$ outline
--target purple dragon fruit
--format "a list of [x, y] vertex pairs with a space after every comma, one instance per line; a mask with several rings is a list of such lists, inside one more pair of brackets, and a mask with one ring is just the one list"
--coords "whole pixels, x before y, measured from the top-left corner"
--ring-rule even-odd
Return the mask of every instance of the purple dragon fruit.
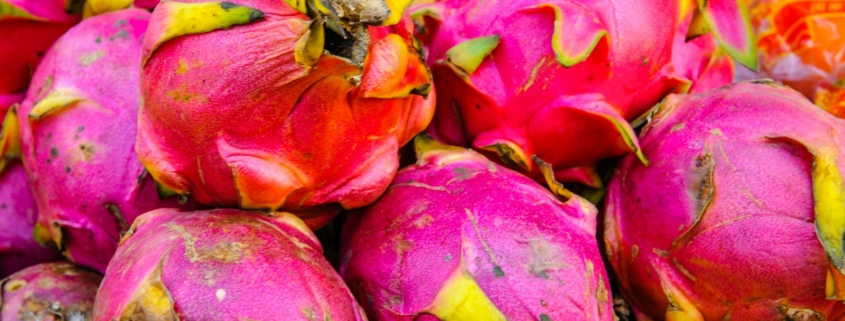
[[55, 262], [35, 265], [20, 271], [0, 281], [0, 321], [86, 321], [91, 320], [94, 301], [102, 276], [94, 272], [67, 262]]
[[303, 221], [291, 214], [279, 212], [270, 217], [256, 213], [231, 209], [191, 212], [182, 212], [172, 209], [160, 209], [140, 216], [123, 238], [117, 253], [108, 268], [95, 304], [94, 320], [183, 320], [325, 320], [366, 321], [360, 308], [341, 279], [322, 256], [319, 242]]
[[[585, 200], [569, 193], [551, 180], [563, 201], [527, 177], [495, 164], [474, 151], [447, 146], [423, 147], [434, 140], [420, 136], [417, 140], [419, 156], [418, 164], [401, 170], [383, 197], [363, 212], [351, 214], [343, 231], [341, 273], [372, 320], [614, 320], [608, 281], [595, 237], [596, 209]], [[550, 164], [544, 164], [545, 177], [553, 176]]]
[[150, 14], [142, 9], [126, 9], [89, 18], [67, 32], [47, 54], [36, 72], [28, 95], [18, 110], [20, 122], [23, 160], [39, 207], [39, 229], [45, 231], [41, 243], [55, 243], [71, 261], [103, 272], [117, 246], [120, 232], [127, 229], [137, 216], [155, 208], [178, 205], [176, 199], [161, 201], [154, 182], [138, 160], [134, 150], [140, 94], [140, 69], [141, 37], [145, 32]]
[[682, 96], [673, 95], [657, 108], [640, 136], [641, 148], [652, 164], [646, 167], [630, 156], [621, 162], [608, 188], [605, 229], [608, 257], [619, 279], [623, 293], [640, 315], [639, 320], [837, 320], [845, 311], [841, 302], [845, 297], [845, 257], [842, 252], [845, 229], [845, 188], [842, 177], [845, 166], [843, 138], [845, 123], [816, 107], [796, 91], [765, 81], [739, 83], [701, 94]]

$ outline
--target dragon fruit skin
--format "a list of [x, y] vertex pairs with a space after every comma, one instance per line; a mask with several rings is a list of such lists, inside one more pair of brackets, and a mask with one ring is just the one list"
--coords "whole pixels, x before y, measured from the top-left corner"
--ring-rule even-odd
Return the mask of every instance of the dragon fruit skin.
[[844, 124], [813, 105], [797, 92], [765, 81], [739, 83], [704, 94], [668, 97], [641, 134], [640, 143], [652, 165], [645, 167], [630, 155], [621, 162], [608, 188], [605, 227], [605, 236], [609, 261], [618, 276], [623, 293], [647, 320], [781, 320], [815, 320], [834, 319], [843, 312], [837, 300], [843, 300], [842, 252], [843, 206], [842, 157], [836, 157], [845, 147], [841, 142]]
[[[624, 2], [557, 0], [538, 5], [536, 1], [467, 1], [449, 0], [424, 8], [432, 12], [426, 19], [425, 38], [431, 38], [429, 60], [438, 89], [438, 109], [428, 133], [445, 143], [498, 153], [504, 161], [538, 178], [540, 173], [530, 160], [534, 154], [557, 169], [557, 180], [575, 181], [594, 186], [602, 184], [589, 167], [599, 159], [638, 151], [635, 135], [626, 121], [638, 117], [666, 94], [685, 83], [673, 73], [672, 60], [672, 33], [677, 23], [677, 17], [666, 13], [678, 12], [677, 2], [629, 1]], [[449, 50], [478, 37], [488, 37], [499, 35], [498, 43], [485, 59], [482, 53], [473, 59], [478, 67], [471, 73], [459, 65], [461, 57], [450, 57]], [[615, 14], [626, 12], [625, 19], [616, 19]]]
[[43, 55], [62, 34], [80, 20], [80, 16], [65, 13], [65, 0], [1, 0], [0, 5], [0, 34], [4, 35], [0, 39], [0, 70], [4, 70], [0, 75], [0, 106], [5, 105], [4, 101], [14, 101], [15, 97], [25, 92], [30, 81], [31, 73], [38, 65]]
[[366, 320], [361, 310], [339, 276], [322, 256], [322, 248], [314, 235], [303, 222], [292, 214], [279, 212], [270, 217], [257, 213], [228, 209], [192, 212], [182, 212], [172, 209], [159, 209], [140, 216], [124, 237], [116, 255], [110, 264], [98, 294], [94, 310], [95, 320], [177, 320]]
[[126, 9], [89, 18], [67, 32], [47, 54], [36, 72], [27, 97], [18, 110], [21, 133], [23, 159], [39, 209], [39, 226], [50, 232], [41, 243], [55, 243], [71, 261], [102, 272], [116, 249], [120, 232], [127, 229], [137, 215], [156, 208], [178, 206], [176, 199], [160, 200], [154, 181], [146, 173], [133, 150], [137, 129], [137, 114], [141, 99], [138, 81], [140, 74], [141, 35], [145, 32], [150, 14], [142, 9]]
[[614, 320], [608, 281], [595, 237], [595, 207], [576, 195], [564, 203], [531, 179], [493, 163], [478, 153], [468, 150], [432, 150], [422, 154], [417, 164], [401, 170], [384, 196], [366, 210], [350, 214], [343, 231], [341, 274], [372, 320]]
[[40, 263], [58, 260], [62, 257], [57, 251], [42, 246], [36, 242], [32, 235], [32, 231], [37, 219], [37, 205], [30, 191], [25, 171], [22, 164], [15, 162], [6, 167], [0, 174], [0, 278], [4, 278], [26, 267]]
[[50, 321], [57, 320], [80, 321], [91, 320], [91, 316], [95, 297], [102, 275], [64, 261], [35, 265], [20, 271], [0, 281], [0, 302], [3, 306], [0, 310], [0, 321], [37, 320]]
[[[370, 38], [369, 53], [363, 61], [363, 71], [352, 60], [325, 53], [315, 61], [300, 61], [299, 43], [311, 41], [308, 18], [281, 1], [259, 0], [240, 0], [234, 10], [222, 11], [218, 27], [226, 30], [175, 36], [167, 32], [184, 21], [174, 16], [200, 14], [205, 10], [217, 10], [227, 2], [198, 4], [199, 0], [164, 2], [155, 9], [144, 45], [143, 88], [145, 103], [141, 111], [137, 149], [142, 162], [159, 183], [180, 194], [190, 194], [201, 203], [217, 206], [238, 206], [245, 209], [294, 211], [314, 228], [325, 224], [337, 207], [354, 208], [369, 204], [383, 192], [398, 167], [397, 149], [428, 125], [434, 110], [433, 92], [428, 100], [410, 92], [425, 92], [430, 86], [430, 76], [411, 34], [413, 26], [409, 19], [393, 25], [358, 30]], [[357, 44], [352, 55], [361, 56]]]

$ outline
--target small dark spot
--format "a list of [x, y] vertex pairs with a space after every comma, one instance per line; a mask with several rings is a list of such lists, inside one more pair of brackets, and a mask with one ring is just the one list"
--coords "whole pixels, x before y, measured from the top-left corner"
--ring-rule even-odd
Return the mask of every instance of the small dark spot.
[[547, 307], [548, 303], [545, 300], [541, 299], [540, 302], [541, 306], [546, 307]]
[[37, 52], [37, 56], [39, 57], [43, 57], [45, 54], [46, 53], [42, 51], [38, 51], [40, 52]]
[[543, 270], [538, 273], [539, 276], [545, 279], [549, 279], [549, 275], [547, 270]]
[[544, 314], [540, 314], [539, 318], [540, 320], [541, 321], [552, 321], [552, 320], [548, 315]]
[[51, 159], [48, 158], [46, 161], [47, 164], [50, 164], [51, 163]]
[[125, 30], [120, 30], [120, 31], [113, 35], [108, 38], [110, 39], [108, 40], [113, 41], [117, 39], [125, 39], [129, 37], [129, 33]]
[[50, 150], [50, 156], [54, 158], [58, 156], [58, 151], [56, 147], [52, 147]]
[[102, 37], [98, 37], [95, 39], [95, 43], [99, 44], [100, 43], [102, 42]]
[[480, 109], [480, 105], [478, 104], [476, 104], [475, 107], [476, 109]]
[[497, 265], [493, 268], [493, 272], [496, 278], [499, 278], [505, 275], [505, 273], [501, 267]]
[[228, 11], [230, 9], [239, 6], [236, 4], [231, 2], [225, 1], [226, 2], [221, 2], [220, 5], [221, 8]]
[[305, 158], [310, 159], [312, 155], [309, 153], [305, 153], [304, 156]]
[[76, 128], [77, 132], [80, 132], [84, 131], [85, 127], [84, 126], [80, 126]]
[[257, 10], [251, 10], [249, 14], [249, 21], [252, 22], [259, 20], [264, 18], [265, 16], [264, 12]]
[[2, 204], [0, 204], [0, 209], [6, 209], [7, 207], [8, 206], [4, 203]]
[[70, 173], [71, 170], [70, 167], [66, 166], [65, 168], [65, 172], [68, 173]]
[[451, 258], [451, 254], [447, 254], [444, 259], [447, 262], [451, 261], [452, 257]]
[[120, 19], [116, 21], [115, 20], [114, 27], [117, 28], [126, 24], [128, 22], [124, 19]]

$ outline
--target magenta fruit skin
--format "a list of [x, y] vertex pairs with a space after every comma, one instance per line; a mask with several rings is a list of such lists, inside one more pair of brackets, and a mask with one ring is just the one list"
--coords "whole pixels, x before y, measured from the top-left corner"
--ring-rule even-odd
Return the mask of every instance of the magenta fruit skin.
[[376, 203], [362, 211], [351, 213], [344, 228], [342, 240], [341, 274], [372, 320], [438, 320], [430, 313], [437, 294], [457, 269], [465, 269], [501, 313], [510, 320], [613, 320], [610, 287], [596, 240], [596, 209], [577, 195], [564, 202], [529, 178], [495, 164], [477, 153], [469, 150], [453, 151], [427, 151], [416, 164], [400, 171], [385, 194]]
[[[126, 9], [92, 17], [75, 26], [59, 39], [45, 57], [34, 75], [32, 85], [18, 112], [20, 122], [23, 159], [39, 209], [39, 224], [49, 229], [55, 243], [71, 261], [103, 272], [116, 248], [122, 230], [126, 230], [137, 216], [150, 210], [166, 206], [178, 206], [176, 198], [160, 200], [153, 180], [147, 175], [134, 150], [138, 112], [141, 103], [140, 86], [140, 59], [142, 38], [151, 14], [143, 9]], [[36, 110], [36, 105], [46, 105], [47, 112]]]
[[[788, 320], [833, 320], [842, 315], [841, 303], [825, 298], [827, 258], [815, 228], [813, 172], [814, 159], [808, 149], [824, 147], [842, 150], [843, 123], [812, 104], [796, 91], [765, 81], [740, 82], [704, 94], [670, 95], [656, 111], [640, 136], [641, 147], [652, 164], [646, 168], [631, 156], [622, 159], [607, 190], [605, 232], [608, 258], [619, 279], [622, 292], [643, 319], [662, 320], [672, 311], [697, 311], [704, 320]], [[684, 300], [689, 300], [694, 307], [682, 307]]]
[[35, 200], [29, 188], [29, 184], [23, 166], [18, 161], [8, 165], [0, 174], [0, 278], [4, 278], [26, 267], [40, 263], [54, 261], [61, 258], [61, 254], [53, 249], [47, 248], [37, 243], [32, 234], [33, 228], [37, 220], [37, 208]]
[[181, 212], [175, 209], [160, 209], [141, 215], [123, 238], [115, 256], [109, 265], [96, 301], [94, 320], [182, 320], [367, 320], [342, 280], [321, 254], [322, 249], [315, 236], [302, 221], [291, 214], [279, 212], [270, 217], [259, 213], [228, 209], [191, 212]]
[[65, 261], [49, 263], [43, 263], [26, 268], [0, 281], [0, 321], [90, 321], [94, 300], [102, 275], [87, 269]]

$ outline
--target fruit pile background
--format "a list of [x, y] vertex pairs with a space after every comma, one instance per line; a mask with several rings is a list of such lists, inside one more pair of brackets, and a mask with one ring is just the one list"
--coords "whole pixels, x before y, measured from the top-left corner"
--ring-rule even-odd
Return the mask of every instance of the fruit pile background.
[[235, 0], [0, 0], [0, 320], [413, 320], [417, 321], [524, 320], [845, 320], [845, 121], [845, 11], [845, 0]]

